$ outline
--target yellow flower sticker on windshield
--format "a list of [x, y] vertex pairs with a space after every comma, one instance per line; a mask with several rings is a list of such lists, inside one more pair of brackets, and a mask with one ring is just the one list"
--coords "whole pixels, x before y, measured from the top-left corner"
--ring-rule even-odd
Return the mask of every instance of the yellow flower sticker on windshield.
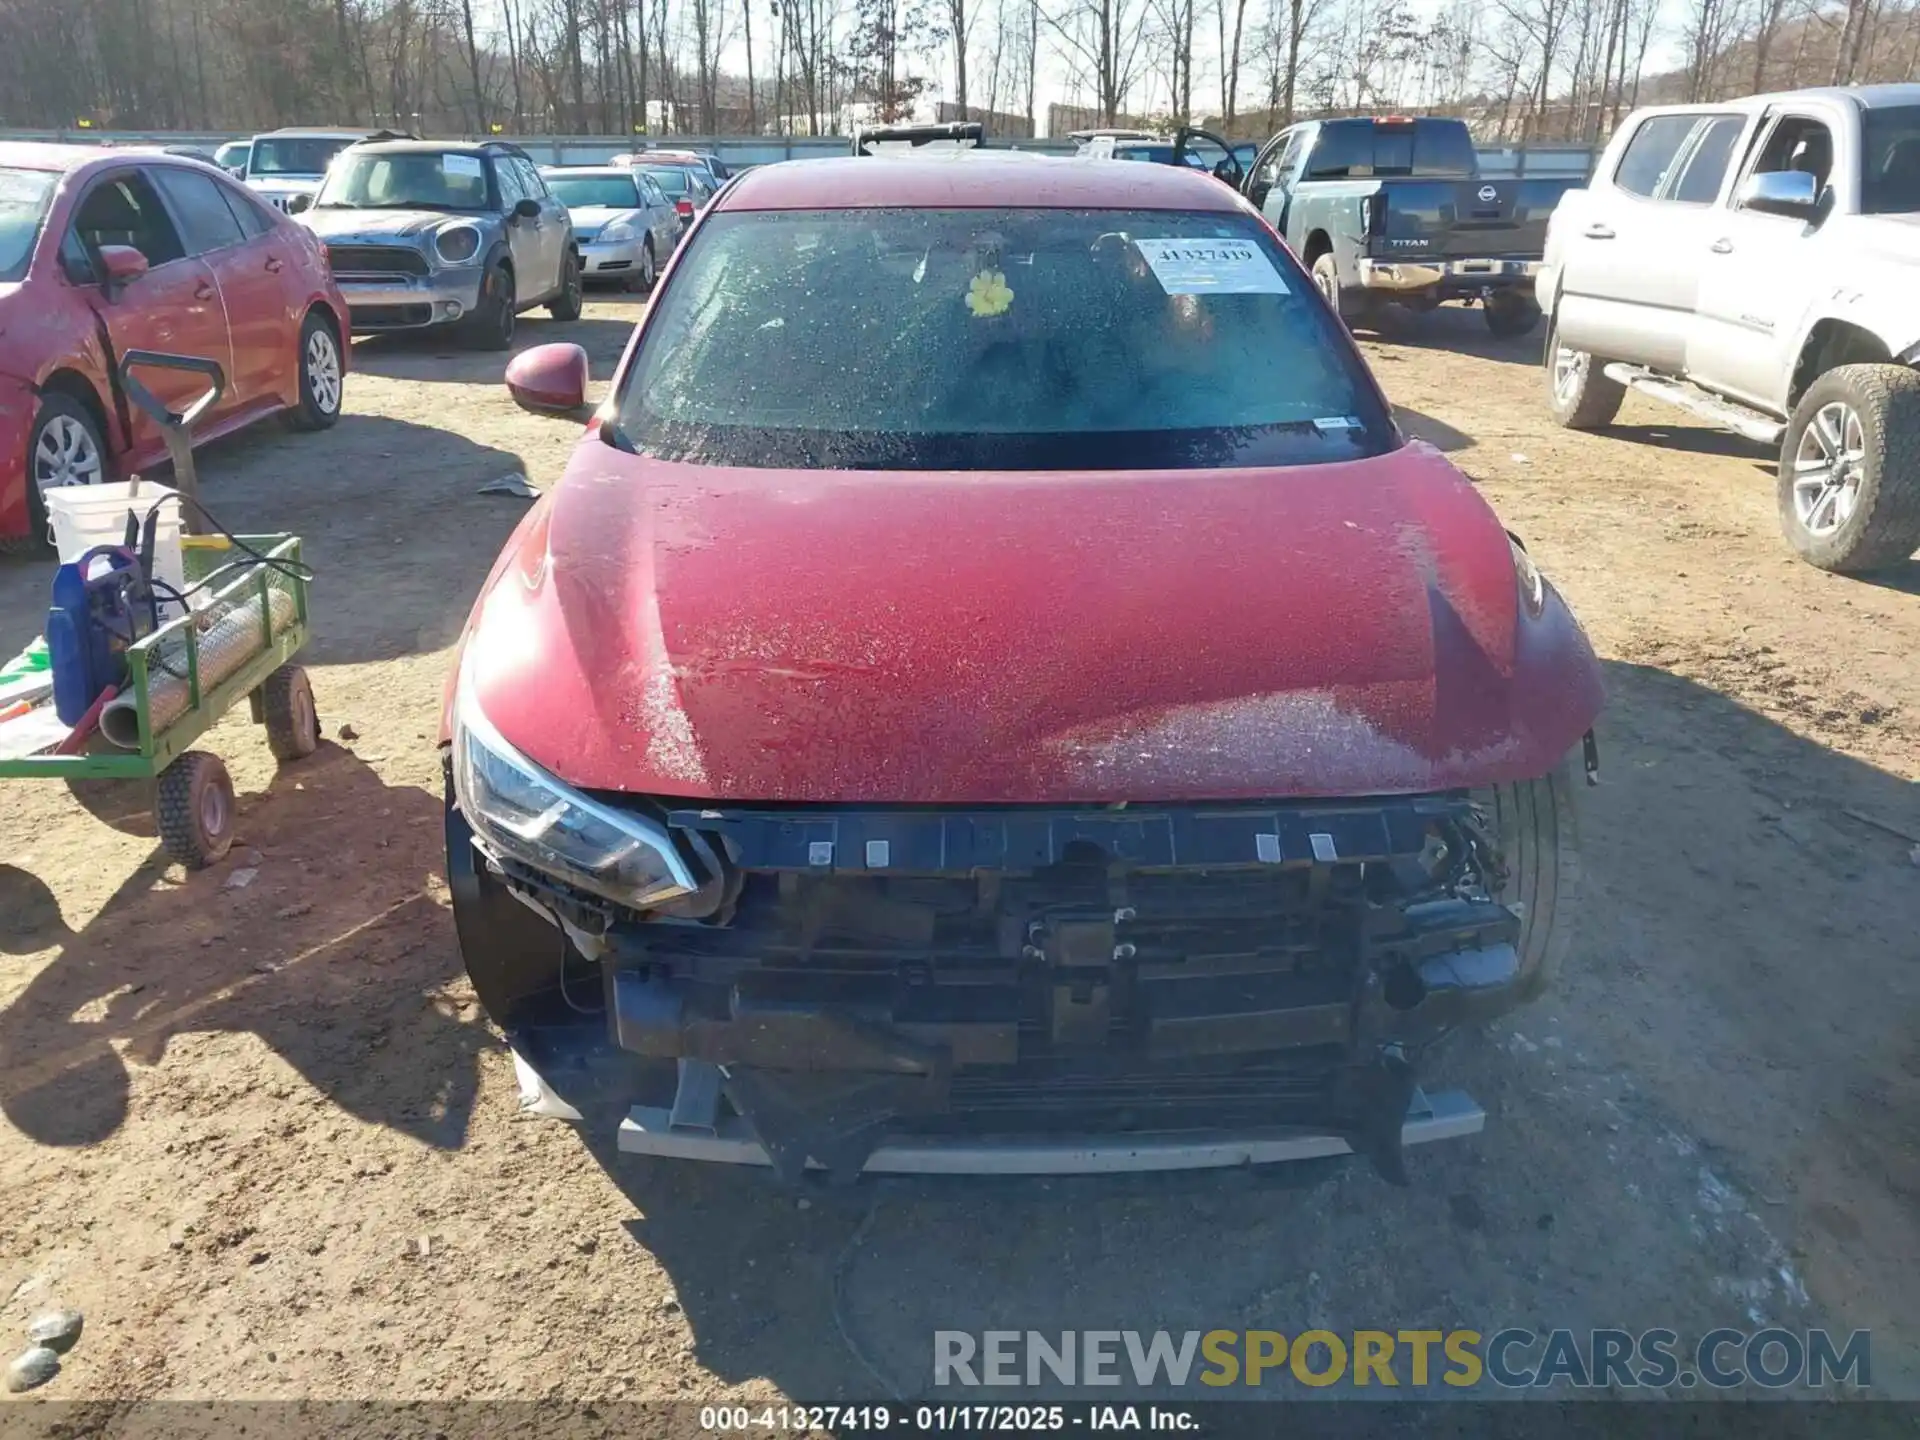
[[1001, 315], [1010, 308], [1014, 292], [1007, 286], [1003, 272], [984, 271], [972, 277], [965, 302], [975, 316], [984, 318]]

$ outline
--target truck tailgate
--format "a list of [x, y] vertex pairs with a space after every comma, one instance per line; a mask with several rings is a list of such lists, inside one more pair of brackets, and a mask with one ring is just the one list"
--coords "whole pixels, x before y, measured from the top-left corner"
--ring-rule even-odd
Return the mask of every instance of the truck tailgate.
[[1366, 252], [1375, 259], [1466, 258], [1539, 259], [1544, 253], [1547, 222], [1562, 193], [1581, 182], [1572, 178], [1439, 180], [1383, 179], [1374, 198]]

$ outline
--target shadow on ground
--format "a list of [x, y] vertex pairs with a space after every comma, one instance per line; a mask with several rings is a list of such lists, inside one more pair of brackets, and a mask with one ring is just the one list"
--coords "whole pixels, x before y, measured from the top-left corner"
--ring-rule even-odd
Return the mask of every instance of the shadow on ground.
[[1443, 350], [1497, 362], [1533, 367], [1542, 363], [1544, 325], [1527, 335], [1508, 339], [1495, 338], [1488, 330], [1480, 308], [1448, 303], [1423, 314], [1388, 305], [1374, 318], [1359, 318], [1353, 323], [1357, 336], [1387, 345]]
[[1674, 424], [1649, 425], [1611, 424], [1596, 432], [1616, 439], [1680, 452], [1749, 460], [1770, 478], [1776, 474], [1778, 461], [1777, 451], [1772, 452], [1743, 437], [1705, 425]]
[[476, 1096], [479, 1051], [496, 1044], [479, 1018], [435, 1003], [434, 992], [460, 975], [450, 918], [437, 899], [442, 858], [442, 799], [418, 788], [389, 786], [350, 752], [326, 743], [317, 754], [282, 771], [268, 793], [241, 796], [238, 843], [222, 865], [171, 881], [161, 851], [133, 872], [95, 917], [75, 931], [42, 881], [26, 870], [0, 864], [0, 954], [58, 952], [0, 1013], [0, 1108], [15, 1127], [42, 1145], [87, 1146], [112, 1136], [127, 1117], [131, 1065], [155, 1066], [175, 1037], [194, 1032], [253, 1032], [340, 1109], [438, 1147], [461, 1145]]
[[[631, 1238], [669, 1273], [703, 1365], [730, 1382], [764, 1376], [793, 1397], [927, 1395], [936, 1329], [1280, 1329], [1522, 1324], [1669, 1326], [1690, 1337], [1761, 1314], [1818, 1325], [1824, 1301], [1894, 1351], [1912, 1337], [1894, 1298], [1919, 1283], [1920, 979], [1910, 961], [1920, 904], [1903, 844], [1847, 819], [1846, 809], [1920, 827], [1920, 803], [1908, 782], [1813, 743], [1687, 679], [1641, 666], [1608, 665], [1615, 721], [1602, 735], [1603, 785], [1584, 796], [1587, 905], [1567, 976], [1550, 997], [1487, 1034], [1464, 1036], [1435, 1065], [1439, 1083], [1464, 1085], [1490, 1112], [1484, 1135], [1414, 1152], [1412, 1190], [1393, 1190], [1352, 1160], [1292, 1187], [1285, 1176], [1226, 1172], [1171, 1181], [864, 1182], [848, 1190], [779, 1191], [764, 1172], [621, 1156], [603, 1132], [585, 1142], [636, 1210]], [[1750, 1076], [1738, 1113], [1716, 1110], [1704, 1073], [1730, 1068]], [[1495, 1296], [1498, 1313], [1454, 1315], [1454, 1295]]]
[[370, 336], [356, 340], [351, 354], [354, 369], [389, 378], [432, 383], [499, 384], [512, 356], [542, 344], [558, 342], [579, 344], [587, 351], [593, 376], [607, 379], [621, 354], [643, 307], [644, 297], [610, 297], [591, 291], [589, 301], [597, 305], [609, 298], [634, 301], [632, 318], [612, 318], [590, 315], [573, 322], [554, 322], [538, 312], [520, 317], [511, 352], [470, 349], [454, 335], [429, 331]]

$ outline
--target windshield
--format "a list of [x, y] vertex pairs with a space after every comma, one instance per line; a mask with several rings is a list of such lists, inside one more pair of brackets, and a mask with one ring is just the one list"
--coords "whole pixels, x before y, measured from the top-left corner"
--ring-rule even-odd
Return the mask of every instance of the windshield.
[[1920, 213], [1920, 105], [1866, 109], [1863, 115], [1862, 214]]
[[342, 157], [330, 172], [315, 201], [318, 208], [422, 209], [470, 212], [488, 210], [489, 188], [483, 158], [467, 153], [419, 151], [393, 152], [364, 151]]
[[1351, 343], [1276, 240], [1251, 216], [1233, 213], [1013, 210], [867, 210], [717, 214], [706, 223], [659, 300], [620, 400], [620, 435], [643, 453], [710, 464], [820, 468], [1064, 470], [1182, 468], [1313, 463], [1381, 453], [1399, 441]]
[[664, 192], [672, 198], [689, 194], [693, 188], [685, 171], [669, 167], [655, 168], [649, 167], [647, 171], [656, 181]]
[[24, 274], [38, 232], [59, 177], [56, 172], [13, 168], [0, 168], [0, 281], [15, 281]]
[[630, 175], [600, 176], [569, 176], [549, 173], [544, 176], [549, 190], [568, 209], [593, 207], [623, 209], [638, 207], [641, 203], [637, 184]]
[[289, 176], [318, 176], [324, 174], [334, 156], [354, 142], [350, 139], [314, 137], [273, 138], [263, 137], [254, 139], [248, 164], [250, 176], [284, 175]]

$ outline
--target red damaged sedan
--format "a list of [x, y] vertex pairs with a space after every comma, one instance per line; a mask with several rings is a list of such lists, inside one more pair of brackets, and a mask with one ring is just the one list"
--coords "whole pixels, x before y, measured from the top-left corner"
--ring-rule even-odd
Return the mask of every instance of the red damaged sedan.
[[[1418, 1084], [1436, 1041], [1537, 995], [1568, 941], [1575, 884], [1574, 777], [1594, 769], [1599, 667], [1577, 621], [1473, 487], [1436, 450], [1405, 438], [1347, 333], [1261, 218], [1215, 181], [1173, 168], [977, 152], [772, 165], [733, 182], [681, 246], [563, 480], [534, 506], [496, 564], [465, 631], [446, 715], [448, 861], [460, 941], [477, 994], [516, 1047], [525, 1102], [542, 1113], [619, 1121], [622, 1149], [807, 1171], [1056, 1172], [1237, 1164], [1356, 1151], [1403, 1181], [1402, 1146], [1481, 1128], [1471, 1099]], [[543, 347], [509, 372], [522, 402], [551, 410], [581, 404], [586, 360], [574, 347]]]
[[[45, 491], [138, 471], [166, 457], [159, 427], [122, 394], [116, 378], [121, 356], [137, 348], [215, 361], [225, 375], [224, 391], [211, 412], [195, 428], [195, 441], [222, 435], [275, 412], [306, 430], [332, 425], [340, 411], [347, 352], [343, 343], [345, 308], [317, 240], [209, 165], [172, 155], [74, 146], [0, 144], [0, 546], [46, 536]], [[157, 368], [141, 370], [138, 379], [177, 415], [208, 388], [203, 376]]]

